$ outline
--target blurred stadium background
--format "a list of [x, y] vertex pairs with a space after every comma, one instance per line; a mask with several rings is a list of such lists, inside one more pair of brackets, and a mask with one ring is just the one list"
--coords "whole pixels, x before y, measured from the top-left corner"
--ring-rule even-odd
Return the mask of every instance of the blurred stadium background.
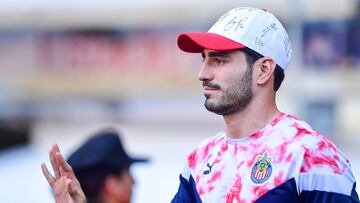
[[175, 0], [171, 1], [159, 0], [118, 1], [72, 0], [1, 0], [0, 8], [0, 202], [24, 203], [53, 202], [49, 189], [40, 169], [40, 163], [47, 160], [47, 152], [52, 143], [58, 143], [66, 156], [70, 153], [93, 132], [103, 126], [116, 126], [122, 133], [126, 148], [134, 155], [145, 155], [151, 157], [151, 164], [137, 165], [132, 168], [137, 180], [134, 203], [169, 202], [177, 190], [179, 173], [185, 161], [186, 154], [201, 140], [222, 130], [222, 119], [204, 110], [202, 91], [196, 76], [202, 57], [183, 53], [178, 50], [176, 40], [178, 33], [185, 31], [206, 31], [219, 15], [236, 6], [251, 6], [265, 8], [278, 16], [288, 30], [293, 48], [293, 58], [278, 96], [280, 110], [294, 114], [306, 120], [337, 144], [350, 159], [356, 178], [360, 179], [360, 134], [360, 0], [281, 0], [275, 1], [243, 0], [205, 1]]

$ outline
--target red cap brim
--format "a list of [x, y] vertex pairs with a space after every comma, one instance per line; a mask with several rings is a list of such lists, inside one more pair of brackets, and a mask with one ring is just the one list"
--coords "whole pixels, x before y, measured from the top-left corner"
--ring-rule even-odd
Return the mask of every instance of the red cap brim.
[[202, 32], [187, 32], [180, 34], [177, 41], [178, 45], [178, 46], [182, 51], [192, 53], [199, 53], [206, 49], [221, 51], [233, 50], [245, 48], [246, 46], [223, 36], [214, 33]]

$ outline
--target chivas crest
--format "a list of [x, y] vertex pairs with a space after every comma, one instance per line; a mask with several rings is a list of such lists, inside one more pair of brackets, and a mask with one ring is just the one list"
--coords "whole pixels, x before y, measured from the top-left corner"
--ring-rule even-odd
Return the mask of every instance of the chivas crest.
[[262, 155], [258, 155], [252, 167], [251, 172], [251, 180], [256, 184], [261, 184], [268, 180], [270, 177], [272, 173], [272, 164], [271, 166], [272, 161], [272, 157], [267, 154], [269, 153], [266, 152]]

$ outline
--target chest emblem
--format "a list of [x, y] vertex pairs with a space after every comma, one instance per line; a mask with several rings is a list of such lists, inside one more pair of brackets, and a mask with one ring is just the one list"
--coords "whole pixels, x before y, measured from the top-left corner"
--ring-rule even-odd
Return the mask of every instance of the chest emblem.
[[272, 157], [268, 155], [268, 152], [266, 152], [262, 155], [258, 155], [251, 169], [251, 179], [253, 183], [257, 184], [261, 184], [267, 181], [270, 177], [272, 173]]

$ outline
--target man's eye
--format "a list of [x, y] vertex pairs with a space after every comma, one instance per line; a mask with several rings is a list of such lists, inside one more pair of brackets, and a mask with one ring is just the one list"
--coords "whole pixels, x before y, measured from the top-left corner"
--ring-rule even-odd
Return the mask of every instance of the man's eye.
[[214, 62], [216, 65], [221, 65], [224, 61], [218, 58], [216, 58], [215, 57]]

